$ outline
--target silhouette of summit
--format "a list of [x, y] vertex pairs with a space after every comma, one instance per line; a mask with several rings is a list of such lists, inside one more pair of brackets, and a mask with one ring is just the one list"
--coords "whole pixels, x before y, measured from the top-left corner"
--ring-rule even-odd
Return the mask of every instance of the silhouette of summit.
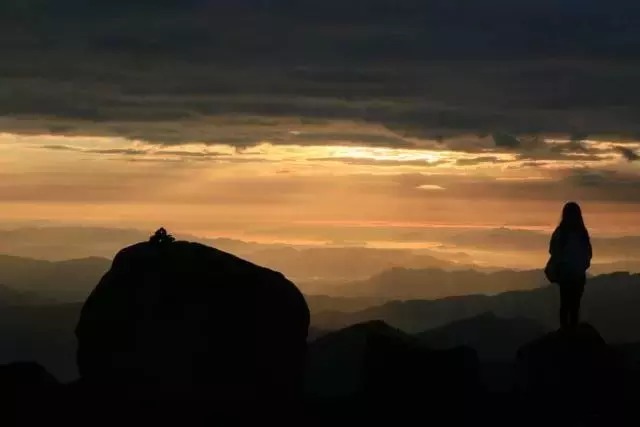
[[77, 360], [82, 382], [93, 387], [111, 389], [141, 398], [193, 397], [218, 400], [289, 399], [298, 396], [302, 389], [306, 342], [310, 317], [305, 299], [293, 283], [279, 273], [260, 267], [229, 254], [201, 244], [175, 240], [161, 228], [149, 241], [127, 247], [118, 253], [112, 265], [84, 304], [76, 331], [78, 345]]
[[534, 404], [545, 410], [539, 414], [554, 414], [565, 417], [576, 423], [587, 420], [611, 421], [612, 415], [620, 415], [620, 406], [625, 398], [624, 379], [625, 372], [618, 355], [602, 338], [596, 329], [588, 324], [580, 324], [576, 328], [560, 330], [543, 336], [520, 348], [517, 354], [517, 368], [516, 389], [529, 405]]

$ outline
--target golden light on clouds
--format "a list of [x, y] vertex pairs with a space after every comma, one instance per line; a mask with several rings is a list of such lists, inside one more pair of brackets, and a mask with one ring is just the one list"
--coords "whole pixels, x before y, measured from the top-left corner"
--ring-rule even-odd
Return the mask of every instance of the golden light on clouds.
[[417, 187], [418, 189], [428, 191], [441, 191], [445, 190], [445, 188], [439, 185], [434, 185], [424, 184], [426, 185], [421, 185]]
[[[556, 223], [558, 206], [568, 198], [583, 200], [600, 223], [593, 225], [612, 232], [640, 226], [632, 219], [640, 187], [640, 170], [615, 152], [615, 142], [591, 141], [588, 153], [566, 141], [552, 141], [546, 150], [517, 151], [480, 146], [477, 150], [453, 149], [439, 143], [417, 148], [379, 146], [371, 128], [343, 124], [286, 130], [308, 138], [304, 144], [264, 143], [239, 148], [224, 144], [150, 144], [121, 138], [41, 135], [33, 136], [0, 135], [0, 224], [30, 223], [75, 224], [136, 227], [153, 227], [162, 224], [194, 233], [269, 240], [323, 241], [342, 238], [348, 223], [364, 225], [349, 239], [380, 242], [380, 237], [361, 230], [398, 224], [421, 224], [436, 228], [443, 225], [467, 228], [504, 225], [534, 229]], [[287, 232], [292, 223], [303, 228]], [[380, 138], [391, 138], [387, 131]]]

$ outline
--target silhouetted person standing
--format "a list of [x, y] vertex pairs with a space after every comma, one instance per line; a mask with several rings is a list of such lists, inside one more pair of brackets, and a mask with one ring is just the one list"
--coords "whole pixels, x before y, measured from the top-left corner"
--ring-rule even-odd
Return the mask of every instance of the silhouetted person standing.
[[557, 283], [560, 289], [561, 302], [560, 311], [560, 323], [562, 328], [574, 327], [579, 323], [580, 302], [583, 294], [586, 281], [586, 272], [591, 265], [592, 251], [589, 234], [584, 223], [581, 210], [578, 204], [574, 202], [569, 202], [564, 206], [560, 223], [552, 235], [549, 252], [551, 256], [548, 268], [547, 275], [551, 281]]

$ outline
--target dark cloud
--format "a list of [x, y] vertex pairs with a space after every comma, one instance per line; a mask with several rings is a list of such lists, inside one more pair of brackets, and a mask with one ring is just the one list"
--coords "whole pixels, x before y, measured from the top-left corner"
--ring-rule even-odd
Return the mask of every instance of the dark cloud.
[[628, 173], [605, 170], [579, 169], [571, 172], [564, 178], [564, 182], [576, 190], [576, 194], [583, 194], [594, 200], [600, 200], [626, 202], [631, 202], [635, 203], [640, 202], [640, 175]]
[[[71, 151], [84, 153], [113, 155], [130, 156], [174, 156], [190, 158], [202, 158], [206, 159], [224, 156], [224, 154], [215, 152], [205, 151], [168, 150], [157, 150], [151, 147], [141, 148], [121, 148], [99, 149], [87, 149], [79, 147], [66, 145], [41, 145], [40, 149], [59, 151]], [[160, 158], [155, 161], [162, 161]]]
[[565, 152], [567, 151], [582, 152], [587, 153], [591, 151], [589, 147], [580, 139], [576, 139], [576, 134], [571, 136], [572, 139], [567, 143], [562, 145], [558, 145], [554, 146], [555, 150], [559, 148], [559, 151]]
[[492, 137], [496, 147], [503, 148], [509, 148], [511, 149], [520, 147], [521, 141], [516, 137], [512, 135], [504, 133], [493, 133]]
[[483, 164], [490, 164], [507, 163], [511, 160], [501, 159], [495, 156], [482, 156], [474, 158], [456, 159], [456, 165], [461, 166], [471, 166]]
[[516, 199], [520, 198], [546, 200], [555, 200], [559, 202], [570, 200], [628, 203], [640, 203], [640, 175], [622, 173], [611, 171], [598, 171], [590, 169], [578, 169], [569, 172], [565, 175], [553, 180], [512, 182], [504, 182], [499, 185], [508, 197]]
[[[360, 2], [300, 0], [197, 0], [141, 2], [109, 1], [43, 0], [2, 2], [0, 10], [0, 108], [0, 130], [16, 132], [119, 136], [168, 145], [196, 141], [245, 147], [266, 140], [276, 144], [289, 144], [293, 138], [268, 129], [282, 118], [298, 117], [303, 124], [346, 120], [384, 125], [399, 137], [362, 135], [361, 144], [407, 147], [413, 137], [445, 141], [461, 135], [502, 135], [494, 141], [498, 149], [521, 149], [524, 136], [536, 134], [561, 134], [581, 141], [583, 135], [635, 138], [640, 134], [637, 75], [640, 52], [640, 11], [631, 0], [564, 2], [477, 0], [370, 0], [364, 8]], [[226, 132], [217, 118], [237, 115], [253, 116], [244, 126], [261, 127], [261, 135]], [[321, 143], [331, 144], [339, 141], [317, 139]]]
[[337, 162], [355, 165], [391, 166], [403, 166], [426, 167], [432, 167], [450, 163], [444, 160], [434, 161], [421, 160], [383, 159], [368, 158], [348, 157], [325, 157], [323, 158], [311, 158], [310, 161], [333, 162]]
[[[11, 41], [25, 45], [43, 42], [44, 36], [51, 36], [49, 43], [77, 44], [97, 50], [132, 53], [165, 54], [188, 56], [209, 52], [231, 59], [242, 59], [251, 53], [261, 58], [277, 55], [279, 59], [306, 58], [310, 55], [334, 58], [420, 59], [438, 57], [464, 58], [583, 55], [609, 57], [637, 55], [638, 37], [635, 32], [639, 11], [632, 0], [613, 0], [604, 4], [598, 0], [552, 2], [535, 0], [523, 0], [516, 3], [503, 0], [464, 0], [453, 2], [449, 0], [369, 0], [364, 8], [360, 2], [300, 0], [175, 0], [130, 2], [123, 0], [94, 0], [90, 3], [74, 0], [4, 1], [0, 11]], [[224, 43], [215, 43], [220, 33], [228, 34]], [[86, 32], [83, 40], [73, 39], [81, 31]], [[26, 21], [31, 28], [20, 25]], [[285, 43], [289, 49], [281, 51]], [[334, 43], [339, 37], [341, 45]]]
[[535, 161], [562, 161], [585, 162], [598, 162], [610, 160], [615, 157], [610, 155], [594, 153], [579, 153], [563, 152], [544, 150], [538, 150], [540, 151], [520, 153], [516, 156], [518, 160]]
[[597, 146], [591, 143], [581, 141], [571, 140], [567, 142], [549, 142], [540, 139], [533, 140], [528, 144], [524, 146], [516, 156], [518, 160], [535, 161], [552, 161], [557, 160], [562, 161], [585, 162], [597, 162], [610, 160], [615, 158], [614, 154], [615, 150], [610, 146]]
[[155, 154], [160, 155], [178, 156], [187, 157], [202, 157], [206, 158], [222, 156], [222, 153], [212, 152], [196, 152], [180, 150], [164, 150], [153, 153]]
[[630, 148], [622, 146], [617, 146], [616, 149], [624, 158], [630, 162], [636, 161], [640, 159], [640, 154], [639, 156], [637, 152]]
[[80, 151], [75, 147], [74, 147], [66, 145], [58, 145], [53, 144], [49, 145], [45, 145], [41, 146], [42, 149], [58, 151]]
[[143, 155], [147, 154], [147, 150], [137, 149], [97, 149], [95, 150], [86, 150], [85, 152], [96, 154], [121, 155]]

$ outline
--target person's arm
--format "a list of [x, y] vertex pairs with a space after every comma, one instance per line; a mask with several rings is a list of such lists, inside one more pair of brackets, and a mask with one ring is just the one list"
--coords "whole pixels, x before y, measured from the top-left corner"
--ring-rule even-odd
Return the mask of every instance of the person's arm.
[[558, 243], [558, 229], [556, 229], [553, 233], [551, 238], [550, 240], [549, 249], [549, 253], [552, 257], [553, 256], [558, 253], [558, 247], [557, 249]]

